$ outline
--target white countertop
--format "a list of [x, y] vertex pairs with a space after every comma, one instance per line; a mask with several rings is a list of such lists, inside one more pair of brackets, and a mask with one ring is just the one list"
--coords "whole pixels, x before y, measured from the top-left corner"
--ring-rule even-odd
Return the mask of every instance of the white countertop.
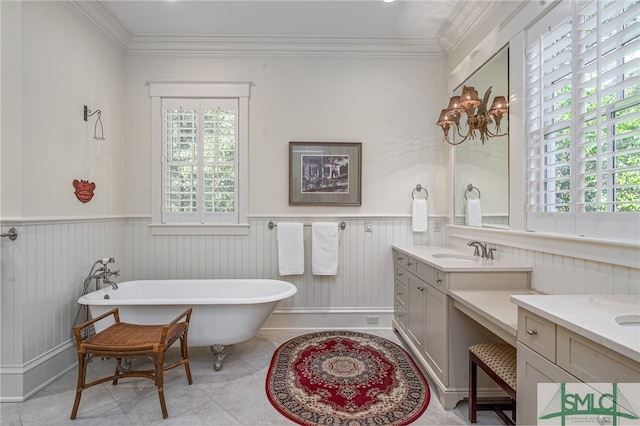
[[476, 256], [473, 261], [454, 259], [433, 257], [434, 254], [447, 254], [460, 255], [472, 258], [473, 248], [469, 247], [469, 252], [463, 252], [444, 247], [417, 245], [401, 245], [393, 244], [392, 247], [400, 251], [434, 267], [446, 272], [459, 272], [488, 271], [502, 272], [507, 271], [532, 271], [532, 266], [517, 264], [499, 260], [500, 253], [496, 253], [497, 259], [482, 259]]
[[455, 290], [449, 289], [449, 294], [454, 300], [454, 306], [469, 316], [512, 345], [516, 346], [517, 327], [518, 317], [517, 306], [510, 299], [512, 295], [527, 295], [538, 294], [536, 291], [528, 289], [488, 290]]
[[592, 340], [636, 361], [640, 361], [640, 326], [622, 326], [616, 323], [615, 318], [620, 315], [640, 315], [640, 295], [512, 295], [511, 299], [513, 303], [552, 321], [561, 326], [582, 336]]

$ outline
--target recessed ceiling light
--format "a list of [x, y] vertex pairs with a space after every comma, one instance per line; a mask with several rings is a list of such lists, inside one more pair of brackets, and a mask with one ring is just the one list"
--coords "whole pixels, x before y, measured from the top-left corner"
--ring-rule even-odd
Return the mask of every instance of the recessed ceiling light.
[[395, 1], [396, 0], [381, 0], [385, 3], [391, 3]]

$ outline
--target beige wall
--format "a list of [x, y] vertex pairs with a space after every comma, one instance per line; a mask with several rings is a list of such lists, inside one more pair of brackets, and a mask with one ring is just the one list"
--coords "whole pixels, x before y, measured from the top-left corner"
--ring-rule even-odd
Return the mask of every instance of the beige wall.
[[[126, 145], [124, 129], [124, 77], [125, 63], [124, 56], [80, 20], [61, 2], [2, 2], [3, 15], [2, 42], [2, 219], [19, 218], [23, 219], [52, 218], [124, 214], [126, 198], [124, 194]], [[95, 143], [92, 139], [95, 115], [89, 122], [83, 121], [82, 113], [85, 103], [92, 109], [101, 109], [106, 140], [101, 158], [97, 157]], [[85, 205], [76, 199], [72, 183], [75, 178], [96, 182], [95, 197]]]
[[[348, 215], [410, 214], [411, 190], [419, 182], [429, 190], [430, 214], [448, 214], [445, 190], [447, 147], [441, 142], [435, 122], [437, 105], [430, 99], [443, 99], [445, 95], [443, 84], [443, 60], [422, 58], [322, 57], [283, 56], [228, 58], [189, 58], [132, 56], [127, 59], [128, 150], [129, 154], [127, 207], [131, 215], [150, 215], [151, 159], [148, 80], [186, 80], [251, 81], [249, 153], [250, 161], [250, 214], [340, 214]], [[288, 141], [363, 142], [362, 207], [293, 208], [288, 206]]]

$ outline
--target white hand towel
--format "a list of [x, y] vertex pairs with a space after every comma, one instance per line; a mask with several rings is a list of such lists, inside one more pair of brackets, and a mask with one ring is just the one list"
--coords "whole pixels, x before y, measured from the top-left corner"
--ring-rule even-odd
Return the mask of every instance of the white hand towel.
[[482, 216], [480, 199], [467, 199], [466, 220], [466, 226], [473, 226], [482, 227]]
[[318, 222], [312, 224], [312, 273], [315, 275], [336, 275], [338, 271], [338, 253], [339, 249], [338, 230], [338, 224], [331, 222]]
[[281, 222], [277, 224], [278, 255], [279, 273], [281, 276], [290, 275], [299, 275], [304, 273], [304, 252], [303, 223], [285, 223]]
[[414, 199], [412, 207], [412, 226], [414, 232], [423, 232], [427, 231], [428, 226], [427, 199]]

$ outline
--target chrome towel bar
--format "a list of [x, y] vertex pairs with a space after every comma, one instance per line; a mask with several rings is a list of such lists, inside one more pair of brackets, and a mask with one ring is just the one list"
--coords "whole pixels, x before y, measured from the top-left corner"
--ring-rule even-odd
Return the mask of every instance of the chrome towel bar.
[[[272, 221], [269, 221], [268, 226], [268, 227], [271, 231], [274, 227], [277, 227], [277, 224]], [[342, 230], [344, 230], [346, 227], [346, 223], [343, 221], [341, 221], [338, 225], [338, 227]], [[308, 224], [304, 224], [303, 226], [305, 227], [309, 227], [312, 225]]]

